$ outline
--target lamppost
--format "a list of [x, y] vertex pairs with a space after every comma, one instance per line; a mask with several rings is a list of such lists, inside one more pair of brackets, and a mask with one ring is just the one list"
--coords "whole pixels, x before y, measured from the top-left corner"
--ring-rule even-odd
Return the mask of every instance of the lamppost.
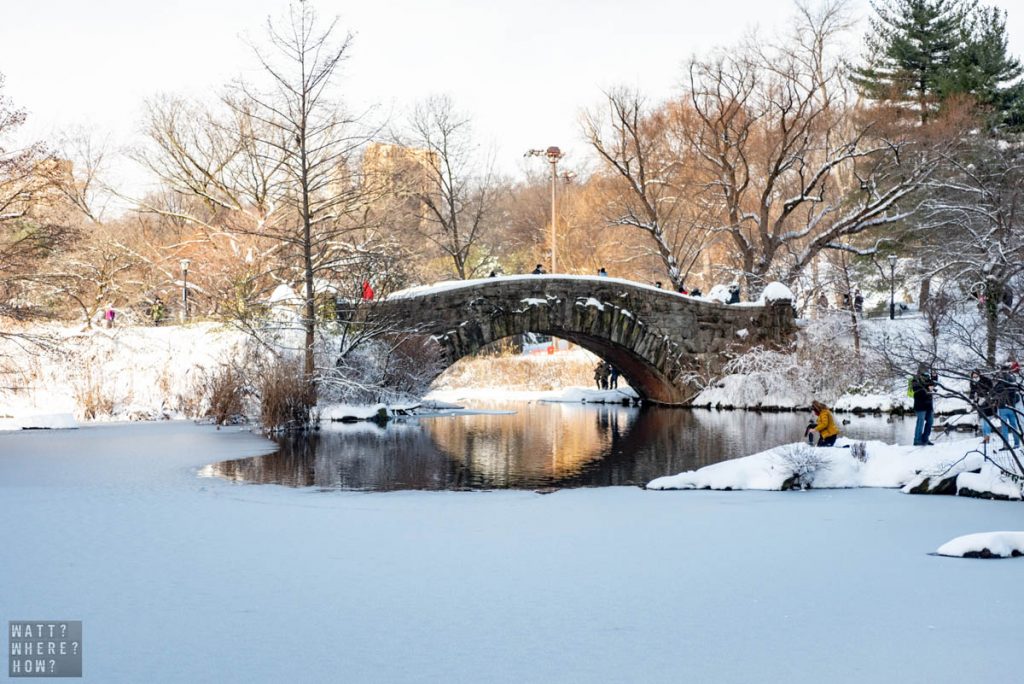
[[188, 317], [188, 293], [187, 280], [190, 263], [190, 259], [181, 259], [180, 263], [183, 279], [182, 306], [182, 322], [187, 321]]
[[551, 233], [550, 237], [551, 247], [551, 273], [556, 273], [556, 223], [557, 219], [556, 206], [557, 164], [564, 155], [558, 146], [551, 146], [544, 150], [536, 149], [529, 150], [524, 156], [531, 157], [545, 157], [551, 165]]
[[891, 287], [890, 306], [890, 320], [894, 320], [895, 316], [895, 301], [894, 297], [895, 289], [895, 266], [898, 258], [894, 255], [889, 255], [888, 259], [890, 267], [890, 283]]

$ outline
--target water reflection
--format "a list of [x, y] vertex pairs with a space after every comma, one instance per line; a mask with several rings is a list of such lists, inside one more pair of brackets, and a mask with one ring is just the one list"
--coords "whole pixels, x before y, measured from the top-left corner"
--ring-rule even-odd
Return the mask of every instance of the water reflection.
[[[804, 414], [695, 410], [568, 404], [514, 402], [490, 404], [489, 408], [512, 408], [515, 415], [465, 415], [414, 419], [382, 429], [371, 424], [333, 425], [309, 436], [287, 436], [279, 438], [280, 450], [273, 455], [218, 463], [206, 467], [201, 474], [248, 482], [380, 491], [402, 489], [468, 489], [602, 486], [642, 484], [659, 477], [752, 453], [800, 438], [807, 418]], [[906, 441], [914, 426], [908, 420], [869, 417], [852, 419], [843, 434], [854, 438]]]

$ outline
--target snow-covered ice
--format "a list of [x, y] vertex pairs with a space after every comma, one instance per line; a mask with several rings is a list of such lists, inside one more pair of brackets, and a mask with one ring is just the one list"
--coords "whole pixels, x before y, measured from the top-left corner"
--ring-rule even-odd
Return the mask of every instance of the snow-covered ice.
[[[10, 515], [0, 530], [0, 619], [83, 619], [85, 677], [96, 682], [244, 681], [249, 682], [575, 681], [726, 682], [1010, 681], [1022, 607], [1017, 563], [946, 562], [929, 554], [947, 539], [981, 529], [1012, 529], [1020, 524], [1017, 504], [944, 497], [909, 497], [881, 490], [814, 491], [801, 494], [695, 492], [671, 497], [633, 488], [571, 489], [544, 496], [527, 491], [355, 493], [244, 485], [194, 477], [204, 463], [263, 452], [267, 443], [243, 432], [176, 423], [88, 426], [73, 432], [16, 432], [0, 434], [0, 497]], [[958, 588], [969, 588], [968, 598], [951, 599]]]

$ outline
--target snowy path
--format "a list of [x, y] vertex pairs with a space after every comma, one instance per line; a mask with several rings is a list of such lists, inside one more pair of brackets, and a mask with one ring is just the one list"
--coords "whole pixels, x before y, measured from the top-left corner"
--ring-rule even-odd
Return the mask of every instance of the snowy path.
[[0, 433], [0, 497], [9, 520], [0, 529], [0, 624], [12, 619], [83, 619], [85, 677], [101, 682], [286, 681], [518, 681], [813, 682], [1014, 680], [1021, 611], [1020, 562], [938, 558], [927, 554], [954, 536], [982, 530], [1020, 528], [1021, 505], [946, 497], [909, 497], [893, 491], [733, 492], [653, 492], [630, 488], [568, 490], [545, 496], [526, 492], [365, 494], [237, 485], [193, 476], [198, 465], [261, 452], [265, 443], [248, 435], [180, 424], [87, 427], [74, 433]]

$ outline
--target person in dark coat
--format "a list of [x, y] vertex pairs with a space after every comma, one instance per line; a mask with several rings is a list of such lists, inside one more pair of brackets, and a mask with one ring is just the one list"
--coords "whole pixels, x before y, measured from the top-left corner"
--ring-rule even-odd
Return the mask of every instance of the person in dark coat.
[[986, 442], [988, 441], [992, 430], [992, 420], [996, 411], [993, 399], [993, 386], [992, 379], [980, 370], [974, 370], [971, 375], [969, 391], [969, 399], [971, 403], [977, 410], [981, 431]]
[[533, 275], [540, 275], [545, 274], [545, 272], [542, 265], [541, 264], [537, 264], [535, 268], [532, 272]]
[[734, 284], [729, 287], [729, 297], [728, 304], [735, 304], [740, 302], [740, 290], [739, 285]]
[[617, 368], [611, 364], [608, 364], [608, 371], [609, 375], [608, 386], [609, 389], [617, 389], [618, 378], [620, 374]]
[[1008, 439], [1012, 433], [1013, 449], [1021, 447], [1020, 428], [1015, 408], [1018, 401], [1019, 389], [1016, 378], [1011, 369], [1011, 364], [1007, 363], [1003, 365], [993, 381], [993, 394], [995, 398], [995, 403], [1001, 425], [1001, 433], [1005, 444], [1009, 444]]
[[911, 385], [914, 402], [914, 410], [917, 418], [915, 427], [914, 446], [934, 445], [929, 439], [933, 423], [934, 406], [933, 397], [935, 389], [936, 379], [927, 365], [923, 363], [919, 365], [917, 374], [912, 378]]

